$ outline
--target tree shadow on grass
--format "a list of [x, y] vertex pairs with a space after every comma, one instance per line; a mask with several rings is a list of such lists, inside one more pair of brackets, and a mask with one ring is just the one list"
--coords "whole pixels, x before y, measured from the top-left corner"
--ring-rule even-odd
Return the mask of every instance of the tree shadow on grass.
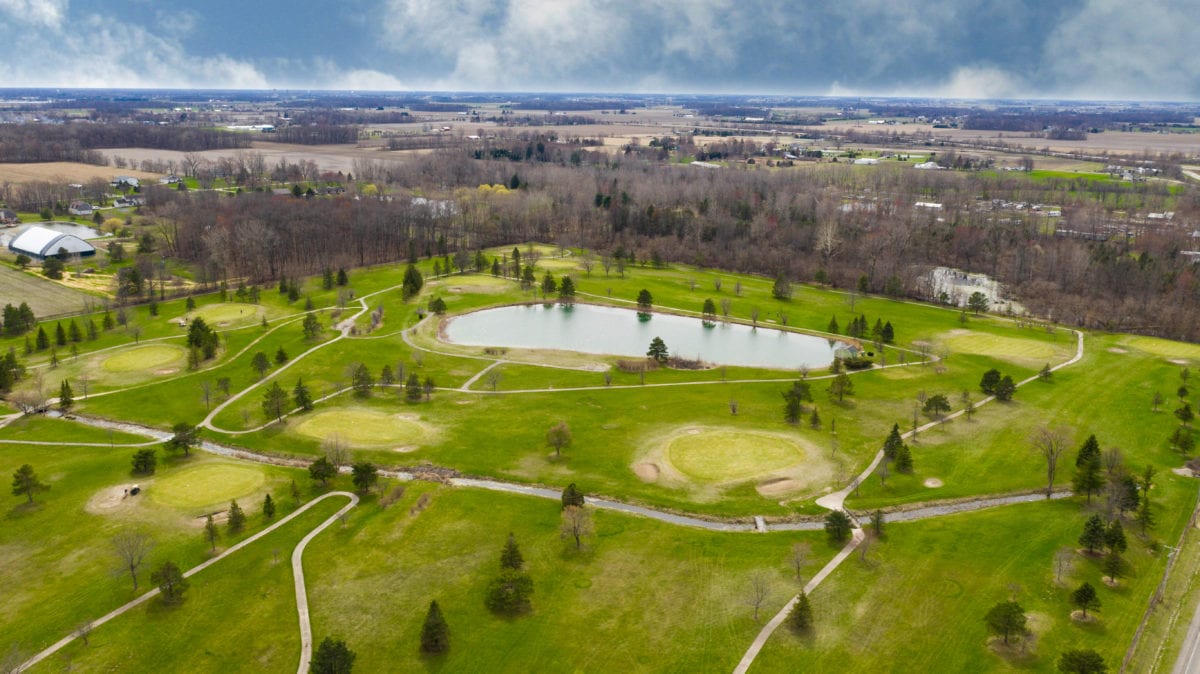
[[11, 508], [6, 514], [6, 519], [16, 520], [31, 516], [42, 510], [44, 506], [41, 502], [35, 500], [31, 503], [27, 501], [21, 503]]

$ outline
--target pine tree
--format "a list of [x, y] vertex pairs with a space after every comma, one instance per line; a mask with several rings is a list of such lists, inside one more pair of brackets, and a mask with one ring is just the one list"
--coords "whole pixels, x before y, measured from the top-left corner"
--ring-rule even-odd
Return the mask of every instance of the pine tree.
[[310, 674], [349, 674], [352, 670], [356, 654], [348, 648], [343, 640], [326, 637], [313, 652], [309, 670]]
[[1085, 547], [1089, 552], [1093, 552], [1105, 544], [1105, 539], [1106, 529], [1102, 520], [1099, 515], [1093, 515], [1086, 521], [1082, 534], [1078, 540], [1079, 544]]
[[1079, 607], [1082, 612], [1082, 616], [1086, 618], [1088, 609], [1098, 609], [1101, 603], [1093, 586], [1085, 582], [1071, 594], [1072, 603]]
[[827, 332], [834, 334], [840, 334], [840, 327], [837, 320], [835, 314], [831, 319], [827, 327]]
[[280, 345], [277, 350], [274, 356], [274, 360], [277, 365], [281, 365], [286, 363], [289, 359], [289, 355], [287, 353], [284, 349], [282, 345]]
[[242, 532], [244, 528], [246, 520], [246, 516], [238, 504], [236, 500], [232, 500], [229, 508], [227, 524], [230, 534], [236, 535]]
[[49, 348], [49, 340], [43, 326], [39, 326], [36, 338], [36, 349], [39, 351]]
[[500, 561], [501, 568], [520, 571], [524, 565], [523, 557], [515, 540], [514, 535], [510, 532], [506, 543], [503, 549]]
[[262, 508], [262, 513], [265, 520], [270, 520], [274, 517], [276, 510], [275, 504], [270, 494], [268, 492], [265, 496]]
[[577, 488], [575, 483], [570, 483], [564, 490], [561, 497], [562, 509], [570, 506], [581, 507], [585, 504], [585, 498], [583, 493]]
[[68, 326], [67, 335], [70, 342], [75, 343], [81, 342], [83, 338], [82, 333], [77, 322], [73, 318]]
[[69, 410], [73, 404], [73, 396], [71, 387], [68, 380], [63, 379], [61, 383], [59, 398], [59, 407], [63, 410]]
[[57, 322], [55, 330], [55, 343], [59, 346], [65, 346], [67, 343], [67, 338], [66, 333], [62, 326], [61, 322]]
[[1108, 526], [1105, 532], [1105, 537], [1104, 541], [1109, 550], [1116, 553], [1123, 553], [1127, 548], [1127, 542], [1119, 519], [1114, 519]]
[[894, 423], [893, 428], [884, 442], [883, 449], [885, 456], [890, 459], [896, 459], [900, 447], [904, 445], [901, 435], [898, 429], [898, 423]]
[[913, 461], [911, 451], [906, 444], [902, 444], [897, 453], [895, 464], [897, 472], [908, 474], [913, 473]]
[[448, 626], [435, 599], [430, 604], [422, 629], [420, 650], [424, 653], [433, 655], [446, 652], [449, 648], [449, 635]]
[[813, 624], [812, 609], [807, 595], [801, 590], [794, 606], [787, 616], [787, 623], [794, 633], [801, 635], [806, 635], [812, 632]]
[[1073, 479], [1073, 488], [1076, 493], [1086, 493], [1088, 504], [1093, 494], [1097, 492], [1103, 487], [1104, 481], [1102, 473], [1102, 462], [1099, 446], [1094, 435], [1088, 438], [1080, 449], [1076, 461], [1076, 472]]

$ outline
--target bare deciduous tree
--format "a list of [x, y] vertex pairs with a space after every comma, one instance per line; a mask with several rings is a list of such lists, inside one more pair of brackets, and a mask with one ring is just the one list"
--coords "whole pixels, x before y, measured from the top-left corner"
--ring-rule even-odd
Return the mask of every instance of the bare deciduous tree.
[[351, 451], [343, 439], [338, 434], [334, 433], [326, 437], [322, 442], [322, 450], [325, 456], [339, 471], [343, 467], [353, 463], [353, 456]]
[[768, 596], [768, 584], [766, 576], [761, 573], [753, 573], [750, 578], [750, 585], [749, 594], [747, 598], [747, 604], [753, 607], [753, 619], [757, 622], [759, 619], [759, 612], [762, 605]]
[[562, 511], [560, 535], [563, 538], [573, 538], [576, 550], [583, 549], [584, 539], [593, 535], [594, 527], [590, 511], [580, 506], [568, 506]]
[[806, 542], [797, 542], [792, 545], [789, 561], [790, 565], [795, 569], [797, 581], [802, 581], [802, 569], [807, 563], [810, 557], [811, 551], [811, 545]]
[[152, 540], [145, 532], [129, 529], [118, 532], [111, 540], [116, 553], [122, 565], [121, 570], [129, 572], [132, 580], [134, 592], [138, 589], [137, 571], [154, 545]]
[[1046, 475], [1047, 479], [1046, 498], [1051, 497], [1057, 470], [1057, 461], [1067, 446], [1069, 433], [1066, 429], [1043, 426], [1035, 430], [1030, 440], [1038, 454], [1046, 461]]

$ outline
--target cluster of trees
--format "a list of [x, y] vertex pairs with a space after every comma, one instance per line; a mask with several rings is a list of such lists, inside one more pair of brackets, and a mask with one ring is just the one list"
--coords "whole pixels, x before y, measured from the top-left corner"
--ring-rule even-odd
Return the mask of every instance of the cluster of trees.
[[220, 339], [217, 331], [206, 323], [202, 317], [197, 316], [190, 322], [186, 342], [189, 349], [189, 366], [195, 369], [202, 360], [209, 360], [215, 356], [220, 343]]
[[[1024, 637], [1030, 633], [1027, 616], [1018, 602], [1011, 600], [996, 603], [984, 617], [984, 623], [992, 634], [1002, 638], [1004, 644], [1008, 645], [1013, 637]], [[1068, 674], [1104, 674], [1108, 669], [1102, 657], [1093, 649], [1072, 649], [1062, 653], [1057, 663], [1058, 670]], [[1087, 608], [1094, 608], [1100, 605], [1094, 590], [1089, 584], [1085, 583], [1072, 594], [1072, 601], [1086, 613]]]
[[997, 400], [1004, 401], [1009, 401], [1015, 393], [1016, 389], [1015, 383], [1010, 375], [1002, 375], [997, 369], [993, 368], [986, 371], [981, 379], [980, 386], [981, 390], [986, 394], [995, 396]]
[[26, 334], [38, 324], [33, 311], [26, 302], [22, 302], [17, 306], [13, 306], [10, 302], [3, 307], [3, 334], [8, 337], [14, 337]]

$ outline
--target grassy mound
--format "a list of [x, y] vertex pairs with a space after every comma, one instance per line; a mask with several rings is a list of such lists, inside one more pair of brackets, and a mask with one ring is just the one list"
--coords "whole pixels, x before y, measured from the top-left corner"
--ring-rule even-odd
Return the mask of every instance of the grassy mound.
[[208, 325], [222, 326], [260, 321], [264, 309], [258, 305], [243, 303], [217, 303], [197, 308], [186, 317], [188, 321], [195, 317], [201, 317]]
[[252, 494], [261, 488], [265, 481], [264, 473], [258, 467], [252, 466], [217, 463], [211, 463], [186, 469], [156, 481], [149, 491], [152, 498], [161, 504], [182, 508], [196, 508], [217, 504]]
[[396, 415], [374, 410], [349, 408], [323, 411], [306, 418], [294, 427], [294, 432], [314, 438], [323, 439], [335, 435], [352, 447], [374, 447], [415, 444], [425, 440], [428, 434], [425, 427], [420, 423]]
[[102, 366], [105, 371], [113, 373], [140, 372], [181, 367], [186, 360], [187, 352], [183, 347], [177, 345], [159, 344], [149, 344], [124, 350], [104, 360]]
[[740, 480], [782, 469], [800, 462], [805, 458], [805, 454], [797, 444], [779, 436], [741, 431], [724, 430], [694, 431], [671, 440], [665, 455], [675, 469], [692, 480], [707, 482], [727, 482]]

